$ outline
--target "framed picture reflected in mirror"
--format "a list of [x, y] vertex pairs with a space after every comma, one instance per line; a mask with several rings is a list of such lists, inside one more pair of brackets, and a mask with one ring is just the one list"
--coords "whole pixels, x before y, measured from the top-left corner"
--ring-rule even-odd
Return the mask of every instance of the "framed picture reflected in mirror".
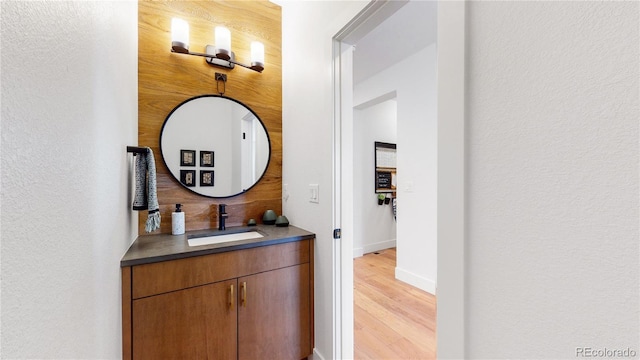
[[203, 167], [214, 167], [214, 152], [212, 151], [200, 151], [200, 166]]
[[214, 171], [212, 170], [201, 170], [200, 173], [200, 186], [214, 186]]
[[181, 170], [180, 173], [180, 181], [183, 185], [188, 187], [192, 187], [196, 186], [196, 171], [194, 170]]
[[180, 166], [196, 166], [196, 151], [194, 150], [180, 150]]

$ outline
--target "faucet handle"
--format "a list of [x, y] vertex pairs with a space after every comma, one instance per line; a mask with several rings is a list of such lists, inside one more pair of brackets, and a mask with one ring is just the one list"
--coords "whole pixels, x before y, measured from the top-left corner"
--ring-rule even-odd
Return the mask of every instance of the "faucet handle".
[[225, 220], [227, 219], [229, 215], [227, 214], [225, 210], [226, 204], [219, 204], [218, 217], [218, 230], [225, 230], [226, 228]]

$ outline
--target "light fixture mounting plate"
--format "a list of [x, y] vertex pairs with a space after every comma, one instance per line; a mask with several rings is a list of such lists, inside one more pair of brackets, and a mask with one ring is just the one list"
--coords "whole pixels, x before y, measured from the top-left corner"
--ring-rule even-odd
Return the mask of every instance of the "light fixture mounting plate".
[[227, 75], [225, 74], [220, 73], [216, 72], [215, 75], [215, 80], [217, 81], [221, 81], [226, 82], [227, 80]]

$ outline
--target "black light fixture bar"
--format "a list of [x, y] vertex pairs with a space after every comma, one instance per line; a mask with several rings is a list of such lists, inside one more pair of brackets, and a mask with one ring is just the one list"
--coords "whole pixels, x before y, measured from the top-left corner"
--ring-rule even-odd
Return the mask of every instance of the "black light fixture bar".
[[[181, 51], [177, 51], [172, 47], [171, 52], [180, 54], [196, 56], [204, 57], [207, 63], [213, 66], [217, 66], [225, 68], [232, 69], [237, 65], [261, 73], [264, 69], [264, 67], [258, 63], [252, 65], [248, 65], [235, 61], [235, 55], [232, 51], [230, 54], [229, 59], [224, 59], [220, 58], [213, 54], [206, 53], [192, 52], [187, 50], [187, 52]], [[210, 44], [206, 47], [212, 47]]]

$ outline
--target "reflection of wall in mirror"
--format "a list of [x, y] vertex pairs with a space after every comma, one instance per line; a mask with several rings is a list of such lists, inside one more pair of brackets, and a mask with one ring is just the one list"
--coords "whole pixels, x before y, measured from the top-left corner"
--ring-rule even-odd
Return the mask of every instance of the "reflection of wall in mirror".
[[230, 149], [232, 149], [229, 167], [231, 169], [230, 180], [233, 185], [230, 189], [232, 189], [234, 194], [242, 192], [244, 188], [242, 182], [242, 143], [243, 145], [242, 136], [242, 118], [246, 115], [247, 111], [244, 107], [238, 106], [237, 107], [233, 107], [231, 116], [232, 122], [232, 127], [230, 136], [232, 140]]
[[257, 182], [265, 170], [269, 159], [269, 142], [260, 122], [252, 113], [248, 112], [243, 118], [242, 123], [243, 138], [242, 155], [242, 172], [241, 179], [243, 189], [247, 189]]
[[[261, 125], [258, 121], [254, 119], [253, 124], [254, 134], [254, 149], [270, 149], [269, 139], [268, 138], [266, 132], [260, 130]], [[269, 151], [255, 151], [255, 161], [254, 165], [255, 181], [257, 181], [259, 176], [261, 176], [263, 171], [265, 171], [269, 161]]]
[[243, 189], [248, 189], [255, 181], [255, 176], [254, 172], [255, 166], [255, 130], [254, 123], [255, 117], [249, 111], [241, 120], [242, 143], [241, 148], [241, 183]]
[[[238, 105], [234, 102], [217, 102], [205, 101], [212, 98], [199, 98], [190, 101], [176, 109], [171, 116], [180, 121], [167, 121], [162, 133], [162, 155], [169, 168], [176, 177], [180, 177], [180, 149], [192, 149], [196, 151], [196, 166], [199, 166], [200, 151], [213, 151], [215, 155], [215, 170], [230, 168], [233, 163], [232, 150], [233, 127], [228, 120], [232, 115], [232, 105]], [[233, 180], [227, 171], [216, 171], [216, 177], [215, 192], [221, 194], [235, 193], [232, 188]]]

